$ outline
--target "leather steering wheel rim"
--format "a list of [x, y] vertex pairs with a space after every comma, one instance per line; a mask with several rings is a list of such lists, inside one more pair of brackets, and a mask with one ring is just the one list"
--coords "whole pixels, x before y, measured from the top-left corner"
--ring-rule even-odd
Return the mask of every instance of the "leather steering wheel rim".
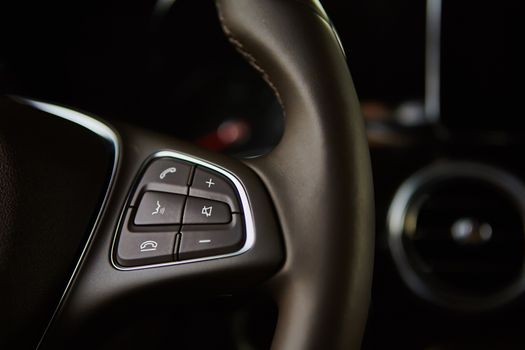
[[283, 233], [287, 255], [285, 265], [276, 278], [276, 294], [279, 306], [279, 318], [272, 349], [358, 349], [365, 327], [370, 296], [373, 255], [373, 210], [370, 162], [359, 104], [341, 46], [328, 18], [317, 1], [277, 0], [218, 0], [217, 5], [223, 29], [232, 43], [262, 75], [274, 91], [282, 106], [285, 116], [285, 133], [279, 145], [267, 156], [247, 162], [259, 175], [268, 189], [275, 205]]

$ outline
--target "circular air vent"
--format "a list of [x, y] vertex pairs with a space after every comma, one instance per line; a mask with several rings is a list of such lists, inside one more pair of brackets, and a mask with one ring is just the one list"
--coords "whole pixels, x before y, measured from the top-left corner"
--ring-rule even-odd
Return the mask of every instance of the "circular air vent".
[[393, 258], [404, 281], [419, 296], [435, 303], [458, 309], [471, 310], [485, 310], [504, 304], [519, 295], [525, 288], [525, 233], [524, 229], [525, 197], [525, 188], [518, 179], [501, 170], [487, 165], [461, 162], [439, 164], [420, 171], [406, 181], [396, 193], [389, 212], [389, 243]]

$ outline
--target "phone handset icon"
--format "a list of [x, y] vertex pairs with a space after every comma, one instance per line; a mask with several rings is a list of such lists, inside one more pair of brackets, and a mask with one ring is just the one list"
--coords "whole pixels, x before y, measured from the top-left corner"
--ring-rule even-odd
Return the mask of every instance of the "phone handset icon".
[[161, 172], [159, 176], [160, 179], [164, 179], [169, 173], [174, 173], [176, 172], [176, 168], [174, 167], [169, 167]]
[[147, 241], [142, 242], [139, 247], [141, 252], [154, 251], [157, 249], [158, 243], [155, 241], [151, 240], [147, 240]]

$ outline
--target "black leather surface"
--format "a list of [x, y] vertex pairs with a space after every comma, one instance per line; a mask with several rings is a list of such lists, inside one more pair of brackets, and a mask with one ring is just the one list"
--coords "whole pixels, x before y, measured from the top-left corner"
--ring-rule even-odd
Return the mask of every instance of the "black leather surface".
[[106, 141], [89, 131], [75, 124], [19, 104], [5, 97], [0, 97], [0, 298], [0, 348], [5, 349], [15, 348], [20, 349], [35, 347], [57, 304], [70, 277], [105, 192], [113, 162], [113, 155]]
[[219, 0], [217, 4], [224, 30], [232, 43], [262, 75], [274, 90], [283, 107], [286, 123], [283, 139], [274, 151], [265, 157], [247, 162], [263, 180], [273, 198], [284, 234], [287, 256], [284, 267], [273, 283], [279, 306], [279, 319], [272, 349], [358, 349], [364, 331], [370, 296], [373, 248], [373, 213], [370, 163], [359, 105], [343, 54], [330, 24], [317, 1], [247, 0], [243, 1]]
[[[180, 308], [191, 309], [191, 305], [199, 304], [217, 296], [242, 293], [259, 287], [276, 273], [283, 261], [281, 240], [270, 199], [257, 175], [249, 168], [237, 160], [178, 141], [168, 136], [118, 124], [114, 126], [118, 132], [122, 146], [119, 168], [111, 194], [108, 199], [107, 208], [90, 243], [86, 254], [80, 265], [63, 304], [45, 338], [41, 349], [92, 349], [107, 348], [108, 340], [120, 332], [128, 332], [142, 323], [166, 313], [177, 315]], [[230, 257], [177, 265], [121, 271], [114, 266], [109, 259], [112, 249], [119, 222], [137, 175], [143, 172], [142, 167], [152, 155], [161, 150], [172, 150], [208, 161], [234, 174], [244, 186], [253, 217], [253, 226], [256, 238], [253, 247], [242, 254]], [[179, 349], [202, 349], [202, 342], [188, 343], [187, 339], [193, 334], [191, 330], [173, 328], [172, 333], [173, 346]], [[197, 334], [207, 337], [214, 333], [206, 331], [206, 320]], [[137, 349], [148, 339], [142, 339], [131, 347]], [[153, 342], [151, 348], [158, 347], [159, 342]], [[167, 322], [173, 322], [172, 316]], [[192, 314], [189, 318], [198, 317]]]

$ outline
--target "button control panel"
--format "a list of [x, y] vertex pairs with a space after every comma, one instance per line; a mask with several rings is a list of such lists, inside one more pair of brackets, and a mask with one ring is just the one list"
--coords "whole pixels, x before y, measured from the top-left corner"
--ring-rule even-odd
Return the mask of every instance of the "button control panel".
[[227, 177], [228, 173], [221, 169], [198, 160], [179, 159], [175, 157], [155, 158], [148, 163], [136, 181], [135, 187], [130, 194], [115, 242], [113, 255], [115, 266], [122, 268], [132, 268], [162, 264], [174, 264], [199, 259], [211, 258], [236, 253], [242, 249], [246, 241], [245, 218], [239, 198], [239, 188]]

